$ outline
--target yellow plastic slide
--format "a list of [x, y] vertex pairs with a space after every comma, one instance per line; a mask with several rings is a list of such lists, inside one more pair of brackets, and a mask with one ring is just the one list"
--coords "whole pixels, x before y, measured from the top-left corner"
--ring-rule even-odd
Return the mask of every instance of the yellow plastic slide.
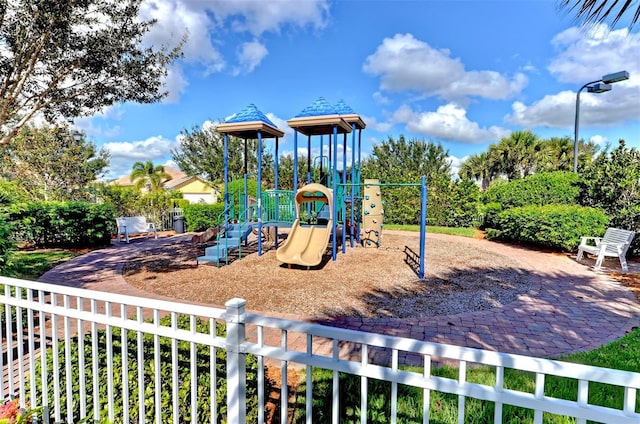
[[300, 204], [307, 202], [326, 202], [329, 212], [329, 218], [326, 225], [301, 225], [299, 219], [296, 219], [286, 240], [276, 253], [277, 260], [284, 263], [310, 267], [315, 266], [321, 263], [323, 255], [327, 247], [333, 226], [332, 190], [321, 184], [313, 183], [305, 186], [299, 189], [296, 195], [296, 207], [298, 218], [300, 215]]

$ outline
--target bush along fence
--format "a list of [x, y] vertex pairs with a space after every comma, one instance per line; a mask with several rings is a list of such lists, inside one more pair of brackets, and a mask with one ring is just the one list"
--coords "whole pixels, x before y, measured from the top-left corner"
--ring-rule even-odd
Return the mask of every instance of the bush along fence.
[[115, 230], [114, 210], [110, 205], [79, 202], [32, 202], [13, 205], [8, 208], [8, 219], [13, 225], [13, 239], [33, 243], [36, 248], [62, 247], [70, 247], [79, 248], [108, 245]]
[[[628, 372], [564, 362], [428, 342], [281, 319], [246, 313], [244, 299], [231, 299], [223, 309], [134, 297], [0, 277], [8, 322], [0, 328], [4, 354], [0, 356], [0, 368], [4, 371], [0, 386], [0, 398], [17, 397], [21, 407], [31, 411], [38, 422], [135, 422], [182, 423], [186, 422], [243, 424], [247, 422], [329, 422], [334, 423], [377, 422], [534, 422], [614, 422], [618, 424], [640, 423], [640, 373]], [[471, 371], [483, 366], [491, 376], [482, 380], [472, 377]], [[301, 380], [295, 393], [288, 382], [293, 372]], [[453, 363], [457, 370], [443, 372], [436, 364]], [[418, 366], [406, 367], [402, 361], [411, 359]], [[569, 387], [558, 394], [557, 386]]]

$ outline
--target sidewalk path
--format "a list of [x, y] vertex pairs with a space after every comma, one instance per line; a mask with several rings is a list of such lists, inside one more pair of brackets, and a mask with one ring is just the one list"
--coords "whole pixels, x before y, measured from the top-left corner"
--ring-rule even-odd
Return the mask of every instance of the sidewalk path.
[[[572, 352], [590, 350], [621, 337], [627, 332], [640, 325], [640, 306], [632, 292], [602, 272], [592, 270], [593, 261], [580, 264], [565, 255], [543, 252], [490, 241], [428, 233], [427, 238], [427, 252], [429, 240], [440, 239], [474, 244], [477, 248], [516, 259], [530, 275], [532, 281], [531, 290], [504, 306], [483, 311], [462, 313], [455, 315], [404, 319], [396, 318], [373, 319], [367, 318], [335, 318], [321, 323], [339, 327], [399, 336], [429, 341], [539, 357], [555, 357]], [[127, 259], [159, 244], [171, 245], [185, 243], [191, 235], [179, 235], [155, 240], [138, 240], [129, 244], [119, 244], [80, 256], [49, 271], [39, 279], [44, 282], [128, 295], [164, 299], [168, 299], [127, 285], [122, 275], [123, 266]], [[630, 263], [630, 272], [640, 272], [640, 264]], [[619, 265], [609, 261], [612, 270], [619, 271]], [[291, 315], [268, 314], [291, 319]], [[304, 347], [289, 346], [295, 349]]]

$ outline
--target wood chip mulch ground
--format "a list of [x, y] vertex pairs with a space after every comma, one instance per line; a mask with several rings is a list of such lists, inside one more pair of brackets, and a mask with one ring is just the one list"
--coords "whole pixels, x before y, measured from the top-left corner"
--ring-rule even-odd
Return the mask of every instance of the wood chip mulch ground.
[[373, 249], [360, 247], [348, 248], [347, 254], [338, 254], [336, 261], [331, 261], [329, 248], [321, 265], [311, 269], [295, 267], [291, 269], [277, 261], [273, 247], [261, 256], [256, 253], [256, 240], [251, 241], [240, 259], [235, 259], [228, 265], [218, 267], [214, 264], [196, 264], [196, 257], [203, 254], [205, 247], [183, 242], [144, 251], [140, 256], [132, 258], [124, 267], [124, 276], [128, 283], [144, 290], [177, 299], [220, 306], [233, 297], [247, 299], [247, 308], [252, 311], [282, 313], [321, 319], [338, 316], [359, 317], [416, 317], [458, 313], [491, 308], [505, 304], [530, 288], [529, 278], [517, 261], [491, 252], [480, 250], [463, 242], [428, 239], [427, 244], [426, 274], [424, 280], [418, 279], [415, 259], [419, 249], [417, 232], [385, 231], [381, 248]]

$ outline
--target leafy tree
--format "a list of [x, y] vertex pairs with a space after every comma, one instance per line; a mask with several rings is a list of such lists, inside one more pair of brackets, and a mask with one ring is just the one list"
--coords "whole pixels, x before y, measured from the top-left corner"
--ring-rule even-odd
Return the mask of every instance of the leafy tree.
[[[618, 147], [610, 152], [606, 152], [600, 155], [581, 172], [580, 197], [582, 205], [594, 207], [604, 210], [611, 219], [610, 226], [633, 230], [640, 233], [640, 152], [635, 148], [627, 148], [624, 140], [620, 140]], [[632, 244], [632, 251], [637, 254], [640, 250], [640, 241]]]
[[140, 206], [141, 202], [142, 193], [138, 190], [131, 186], [109, 185], [102, 183], [93, 186], [94, 192], [94, 198], [96, 202], [110, 204], [113, 208], [115, 217], [126, 216], [133, 216], [142, 215], [142, 211]]
[[154, 166], [151, 160], [144, 162], [135, 162], [132, 168], [130, 178], [136, 189], [140, 189], [144, 187], [148, 192], [154, 192], [163, 191], [163, 182], [172, 178], [164, 169], [164, 166], [160, 165]]
[[[220, 187], [224, 179], [224, 136], [212, 126], [208, 125], [202, 128], [195, 126], [190, 130], [182, 130], [180, 138], [180, 144], [178, 148], [171, 151], [172, 157], [182, 171], [190, 175], [198, 175], [214, 187]], [[229, 178], [246, 174], [257, 175], [257, 140], [244, 140], [236, 137], [230, 136], [228, 140], [228, 164]], [[263, 140], [262, 182], [266, 184], [273, 183], [273, 155], [265, 150], [265, 142]], [[245, 155], [246, 157], [246, 171], [245, 168]]]
[[577, 20], [581, 21], [586, 24], [604, 22], [609, 18], [613, 17], [612, 28], [625, 16], [633, 14], [628, 28], [632, 28], [640, 18], [640, 3], [629, 0], [624, 1], [614, 0], [559, 0], [559, 7], [575, 14]]
[[4, 206], [24, 201], [28, 198], [28, 196], [24, 189], [20, 186], [14, 181], [0, 180], [0, 206]]
[[[439, 145], [421, 140], [413, 140], [407, 141], [402, 134], [399, 139], [395, 140], [391, 137], [379, 144], [374, 145], [372, 155], [367, 160], [363, 161], [362, 172], [363, 178], [375, 178], [384, 183], [419, 183], [423, 175], [427, 177], [428, 199], [428, 217], [431, 223], [439, 223], [443, 222], [447, 213], [446, 207], [449, 185], [451, 178], [451, 163], [447, 160], [448, 152]], [[382, 192], [385, 199], [385, 218], [388, 222], [397, 223], [418, 223], [420, 215], [420, 192], [419, 187], [385, 187]]]
[[[279, 167], [278, 171], [279, 175], [279, 189], [286, 190], [293, 190], [294, 172], [294, 160], [293, 155], [289, 154], [289, 155], [280, 156], [279, 161]], [[298, 187], [300, 187], [306, 183], [307, 171], [307, 157], [304, 155], [298, 155]]]
[[175, 49], [143, 47], [143, 39], [156, 21], [143, 21], [139, 18], [140, 0], [72, 0], [62, 1], [40, 0], [0, 0], [0, 42], [3, 52], [0, 58], [0, 144], [7, 144], [36, 113], [41, 113], [49, 120], [90, 115], [117, 102], [153, 103], [168, 95], [163, 86], [168, 66], [180, 53], [181, 44]]
[[86, 188], [90, 182], [103, 175], [109, 164], [109, 156], [106, 150], [97, 151], [96, 146], [79, 133], [73, 134], [67, 126], [45, 126], [38, 128], [25, 125], [10, 144], [0, 146], [0, 169], [5, 177], [13, 180], [28, 193], [29, 197], [34, 200], [80, 200], [88, 198]]
[[450, 185], [448, 214], [444, 223], [448, 226], [453, 227], [471, 227], [480, 225], [481, 212], [480, 189], [476, 183], [470, 179], [451, 181]]

